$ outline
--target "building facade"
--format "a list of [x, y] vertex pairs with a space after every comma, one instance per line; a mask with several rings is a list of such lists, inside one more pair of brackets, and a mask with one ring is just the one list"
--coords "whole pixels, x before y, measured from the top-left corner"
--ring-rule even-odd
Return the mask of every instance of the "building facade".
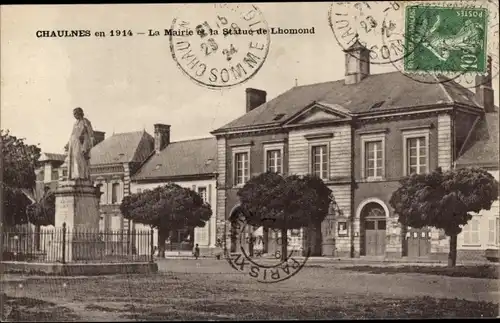
[[[203, 227], [187, 228], [174, 232], [167, 240], [165, 245], [167, 251], [180, 252], [191, 252], [195, 244], [199, 244], [201, 255], [211, 254], [215, 247], [216, 241], [216, 144], [215, 138], [207, 138], [174, 142], [170, 142], [170, 127], [166, 125], [155, 125], [155, 150], [132, 177], [131, 193], [139, 193], [169, 183], [175, 183], [182, 187], [194, 190], [208, 203], [212, 206], [212, 217]], [[155, 240], [159, 245], [157, 229], [154, 229]], [[146, 229], [144, 225], [136, 224], [135, 229]]]
[[[95, 144], [91, 151], [91, 179], [101, 192], [100, 207], [101, 216], [100, 229], [125, 232], [135, 230], [149, 230], [149, 227], [124, 219], [119, 208], [123, 197], [170, 182], [195, 190], [203, 199], [213, 207], [213, 217], [204, 227], [179, 230], [172, 241], [168, 241], [167, 248], [177, 251], [192, 251], [194, 244], [198, 243], [202, 252], [206, 254], [212, 252], [215, 247], [216, 239], [215, 221], [216, 217], [216, 140], [212, 138], [174, 142], [170, 142], [170, 125], [154, 124], [154, 136], [149, 135], [146, 131], [140, 131], [114, 134], [106, 139], [104, 132], [94, 131]], [[42, 196], [45, 189], [57, 190], [58, 181], [67, 179], [64, 154], [43, 153], [37, 171], [37, 196]]]
[[[495, 179], [499, 181], [499, 168], [498, 162], [499, 158], [498, 123], [498, 112], [494, 111], [485, 114], [484, 118], [478, 119], [472, 128], [461, 153], [456, 163], [456, 167], [480, 167], [488, 170]], [[489, 210], [484, 210], [474, 215], [467, 225], [463, 227], [462, 231], [458, 238], [457, 244], [459, 258], [479, 260], [483, 260], [487, 254], [492, 254], [498, 257], [500, 229], [500, 213], [499, 202], [497, 199]]]
[[[100, 229], [117, 230], [128, 230], [131, 223], [124, 220], [119, 210], [119, 205], [123, 197], [130, 193], [130, 176], [136, 171], [138, 167], [153, 151], [153, 137], [144, 131], [117, 133], [105, 139], [105, 132], [94, 131], [94, 146], [91, 151], [91, 178], [96, 186], [100, 187], [101, 194], [100, 207], [101, 218]], [[44, 153], [40, 159], [37, 174], [37, 191], [42, 194], [45, 187], [55, 191], [59, 181], [67, 179], [67, 168], [65, 162], [66, 154], [60, 154]]]
[[[286, 175], [314, 174], [320, 177], [332, 191], [336, 202], [323, 222], [314, 230], [302, 230], [298, 234], [303, 241], [310, 240], [314, 255], [346, 257], [397, 257], [446, 259], [448, 252], [448, 239], [441, 230], [430, 228], [418, 229], [401, 227], [389, 203], [391, 195], [399, 186], [398, 180], [411, 173], [425, 173], [440, 167], [445, 171], [455, 166], [457, 161], [465, 151], [465, 145], [472, 145], [475, 140], [470, 134], [476, 125], [490, 114], [497, 117], [491, 119], [498, 124], [497, 108], [493, 105], [493, 92], [491, 86], [491, 75], [479, 76], [475, 93], [452, 81], [446, 82], [438, 76], [429, 75], [419, 82], [399, 72], [371, 75], [369, 51], [356, 41], [345, 53], [345, 79], [336, 81], [294, 87], [270, 101], [266, 100], [265, 90], [247, 89], [247, 114], [212, 132], [217, 139], [218, 183], [217, 196], [218, 236], [222, 238], [226, 232], [227, 242], [234, 251], [241, 240], [231, 235], [231, 227], [239, 214], [237, 191], [251, 177], [270, 169]], [[304, 239], [306, 235], [320, 232], [320, 238]], [[498, 168], [498, 156], [495, 163]]]

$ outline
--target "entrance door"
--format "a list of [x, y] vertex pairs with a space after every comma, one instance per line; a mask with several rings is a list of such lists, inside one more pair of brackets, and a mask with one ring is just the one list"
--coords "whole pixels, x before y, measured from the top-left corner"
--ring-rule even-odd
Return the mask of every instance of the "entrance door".
[[430, 229], [426, 228], [418, 229], [412, 228], [408, 228], [406, 235], [407, 244], [408, 248], [408, 257], [425, 257], [429, 256], [431, 243], [430, 242]]
[[368, 203], [363, 209], [362, 214], [364, 221], [363, 220], [364, 228], [364, 254], [367, 256], [381, 256], [385, 255], [386, 235], [386, 217], [384, 209], [377, 203]]
[[386, 222], [385, 218], [383, 219], [371, 218], [367, 218], [365, 222], [365, 248], [367, 256], [381, 256], [385, 254], [386, 227]]

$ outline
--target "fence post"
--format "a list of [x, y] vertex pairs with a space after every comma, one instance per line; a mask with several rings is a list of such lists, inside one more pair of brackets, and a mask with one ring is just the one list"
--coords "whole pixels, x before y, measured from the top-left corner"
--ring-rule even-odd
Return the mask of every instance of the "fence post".
[[130, 247], [131, 239], [131, 235], [130, 222], [129, 220], [129, 225], [127, 233], [127, 255], [131, 254], [130, 253], [130, 251], [131, 245]]
[[154, 233], [153, 228], [151, 228], [150, 233], [150, 262], [154, 262]]
[[65, 254], [66, 250], [66, 223], [64, 222], [62, 226], [62, 263], [65, 264], [66, 260]]

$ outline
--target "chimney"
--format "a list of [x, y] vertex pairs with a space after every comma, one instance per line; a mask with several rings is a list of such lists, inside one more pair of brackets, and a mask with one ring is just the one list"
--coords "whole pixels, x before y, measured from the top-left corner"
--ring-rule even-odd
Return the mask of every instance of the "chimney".
[[170, 142], [170, 125], [162, 124], [154, 124], [154, 148], [156, 153], [158, 153], [166, 147]]
[[266, 91], [260, 90], [259, 89], [247, 88], [246, 91], [246, 113], [247, 113], [251, 111], [266, 102], [266, 97], [267, 95]]
[[486, 75], [477, 75], [475, 79], [475, 95], [478, 102], [483, 108], [485, 112], [494, 112], [494, 92], [492, 86], [492, 79], [491, 75], [492, 71], [491, 62], [491, 58], [489, 55], [487, 59], [487, 64]]
[[99, 131], [94, 131], [94, 146], [95, 146], [101, 142], [105, 140], [105, 132]]
[[370, 75], [370, 57], [369, 55], [370, 51], [358, 41], [357, 36], [354, 44], [349, 47], [348, 49], [344, 50], [345, 54], [345, 84], [348, 85], [352, 84], [356, 84], [360, 82], [365, 78]]

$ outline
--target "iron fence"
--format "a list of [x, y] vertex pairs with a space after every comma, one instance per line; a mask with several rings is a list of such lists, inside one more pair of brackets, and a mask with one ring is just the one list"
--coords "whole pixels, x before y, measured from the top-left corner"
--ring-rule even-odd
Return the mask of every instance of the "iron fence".
[[18, 229], [10, 229], [3, 232], [3, 240], [2, 261], [47, 262], [58, 262], [62, 263], [77, 262], [91, 263], [144, 262], [153, 262], [153, 230], [94, 230], [67, 228], [65, 222], [62, 227], [56, 228], [52, 227], [35, 230], [26, 228]]

